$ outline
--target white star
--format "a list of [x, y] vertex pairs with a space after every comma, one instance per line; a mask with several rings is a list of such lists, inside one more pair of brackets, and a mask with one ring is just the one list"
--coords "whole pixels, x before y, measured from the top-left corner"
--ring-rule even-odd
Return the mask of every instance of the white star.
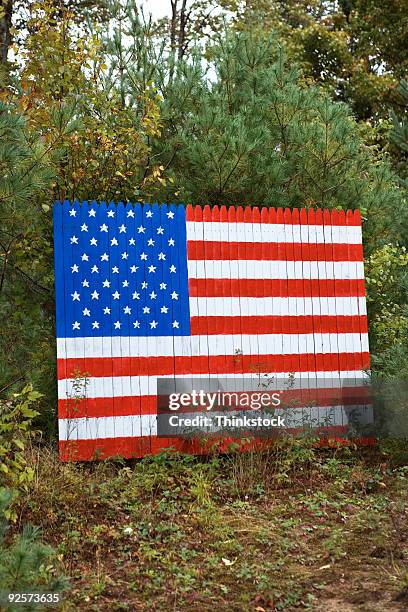
[[119, 232], [122, 233], [126, 233], [126, 227], [123, 223], [119, 228]]
[[89, 281], [88, 283], [87, 279], [84, 279], [82, 282], [82, 286], [85, 287], [89, 287]]
[[154, 291], [150, 293], [150, 299], [156, 299], [157, 295]]
[[117, 266], [114, 266], [112, 269], [112, 273], [119, 273], [119, 270]]
[[115, 214], [115, 212], [113, 210], [109, 210], [107, 213], [107, 216], [113, 218]]
[[148, 246], [154, 246], [154, 244], [155, 244], [153, 239], [150, 238], [147, 243]]
[[103, 286], [104, 288], [108, 288], [110, 287], [110, 283], [106, 278], [104, 282], [103, 280]]
[[173, 264], [171, 267], [170, 265], [170, 273], [174, 273], [176, 272], [176, 268]]
[[144, 289], [146, 289], [148, 287], [148, 283], [145, 281], [144, 280], [141, 284], [141, 288]]
[[127, 258], [128, 260], [128, 256], [127, 252], [123, 252], [125, 253], [122, 253], [122, 259], [126, 260]]
[[122, 284], [123, 287], [128, 287], [129, 285], [128, 281], [126, 280], [124, 280]]
[[87, 261], [89, 260], [89, 256], [88, 255], [84, 253], [81, 257], [82, 261]]
[[90, 310], [88, 308], [84, 308], [83, 311], [83, 316], [90, 316]]
[[138, 227], [138, 233], [144, 233], [145, 231], [145, 229], [142, 225]]
[[80, 323], [77, 321], [75, 321], [72, 325], [73, 330], [80, 329]]
[[132, 298], [135, 299], [139, 300], [140, 298], [140, 294], [138, 292], [134, 292], [132, 295]]
[[140, 328], [140, 324], [139, 321], [135, 321], [134, 324], [133, 322], [134, 328]]
[[110, 314], [111, 311], [109, 307], [105, 307], [103, 312], [105, 313], [103, 314]]
[[141, 260], [147, 260], [147, 253], [146, 255], [143, 251], [140, 256]]
[[164, 253], [162, 251], [160, 254], [159, 252], [158, 259], [161, 260], [165, 260], [166, 258]]
[[78, 239], [75, 235], [71, 237], [70, 240], [71, 244], [78, 244]]
[[95, 265], [94, 265], [91, 270], [91, 273], [99, 273], [98, 267]]
[[134, 265], [133, 264], [130, 268], [131, 273], [136, 273], [136, 272], [138, 268], [138, 267]]
[[107, 253], [103, 253], [105, 254], [101, 255], [101, 261], [108, 261], [109, 259], [109, 257]]
[[90, 241], [90, 245], [96, 246], [97, 244], [97, 240], [93, 237]]
[[133, 210], [129, 210], [127, 214], [127, 217], [132, 217], [132, 219], [135, 215], [134, 211]]
[[133, 238], [132, 237], [129, 241], [129, 245], [135, 245], [135, 239]]
[[153, 330], [154, 329], [156, 328], [158, 324], [157, 322], [153, 320], [154, 321], [150, 322], [150, 326]]
[[165, 290], [167, 288], [167, 284], [165, 283], [160, 283], [160, 288], [161, 290]]
[[163, 234], [164, 232], [164, 230], [160, 225], [157, 229], [157, 234]]
[[171, 295], [171, 299], [176, 300], [178, 300], [178, 295], [174, 290]]
[[118, 245], [118, 242], [116, 238], [113, 238], [111, 241], [111, 246]]
[[94, 299], [98, 300], [99, 298], [99, 294], [95, 289], [94, 291], [91, 295], [91, 298]]
[[152, 265], [151, 264], [148, 268], [148, 272], [151, 273], [155, 273], [156, 269], [156, 267]]
[[169, 309], [165, 306], [162, 306], [161, 309], [161, 313], [167, 314], [168, 310]]
[[151, 218], [153, 215], [152, 211], [148, 210], [146, 213], [146, 217], [149, 218]]
[[94, 209], [90, 209], [89, 212], [89, 217], [95, 217], [96, 215], [96, 210]]
[[103, 232], [108, 232], [108, 226], [106, 224], [102, 224], [100, 227], [100, 231]]
[[149, 314], [150, 312], [150, 308], [146, 306], [143, 309], [143, 313], [145, 314]]
[[121, 323], [118, 321], [117, 320], [114, 324], [115, 329], [120, 329], [121, 327]]
[[131, 314], [131, 310], [129, 306], [126, 306], [123, 310], [125, 314]]
[[92, 328], [95, 329], [99, 329], [99, 322], [95, 321], [92, 324]]
[[174, 320], [172, 324], [173, 328], [179, 328], [179, 324], [178, 321]]
[[75, 293], [71, 294], [73, 301], [80, 301], [80, 294], [76, 291], [73, 292]]
[[175, 244], [174, 238], [173, 240], [172, 238], [168, 240], [168, 245], [170, 246], [174, 246]]
[[113, 299], [117, 300], [118, 299], [120, 298], [120, 293], [119, 295], [118, 291], [115, 291], [112, 295]]
[[84, 223], [81, 227], [81, 231], [86, 231], [87, 233], [88, 229], [88, 226]]
[[75, 265], [71, 266], [72, 273], [77, 272], [78, 272], [78, 268], [77, 264], [73, 264]]
[[75, 217], [76, 215], [76, 211], [75, 209], [71, 209], [69, 212], [69, 215]]
[[167, 213], [167, 217], [171, 219], [175, 218], [174, 217], [174, 212], [170, 211]]

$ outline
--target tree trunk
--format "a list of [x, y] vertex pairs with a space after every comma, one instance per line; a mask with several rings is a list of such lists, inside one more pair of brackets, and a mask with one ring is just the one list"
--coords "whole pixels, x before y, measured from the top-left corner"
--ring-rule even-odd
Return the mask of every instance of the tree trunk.
[[12, 14], [12, 0], [0, 0], [0, 63], [4, 65], [7, 61], [8, 54], [8, 50], [11, 44], [11, 36], [10, 31], [12, 23], [11, 24]]
[[185, 49], [186, 27], [188, 19], [186, 13], [186, 8], [187, 0], [183, 0], [180, 15], [179, 41], [178, 46], [178, 56], [180, 60], [185, 53]]
[[173, 54], [175, 51], [176, 45], [176, 41], [177, 19], [177, 8], [178, 0], [171, 0], [171, 4], [172, 14], [171, 18], [170, 39], [170, 44]]

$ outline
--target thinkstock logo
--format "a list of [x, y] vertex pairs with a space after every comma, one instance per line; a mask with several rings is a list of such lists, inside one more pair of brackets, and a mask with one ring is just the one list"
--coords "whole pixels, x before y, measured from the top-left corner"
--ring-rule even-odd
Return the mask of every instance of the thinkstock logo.
[[157, 434], [163, 437], [183, 437], [190, 438], [215, 436], [244, 437], [248, 435], [276, 437], [284, 433], [295, 435], [310, 432], [314, 435], [323, 433], [339, 435], [347, 435], [372, 422], [373, 418], [370, 391], [366, 380], [315, 379], [292, 376], [276, 378], [256, 375], [252, 377], [209, 378], [203, 379], [180, 377], [169, 379], [158, 379]]

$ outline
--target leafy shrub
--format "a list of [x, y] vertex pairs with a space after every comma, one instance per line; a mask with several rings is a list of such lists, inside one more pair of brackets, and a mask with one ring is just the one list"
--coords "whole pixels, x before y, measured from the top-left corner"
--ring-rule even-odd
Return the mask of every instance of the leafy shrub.
[[[385, 353], [389, 362], [391, 348], [393, 352], [403, 348], [405, 354], [408, 331], [408, 313], [405, 298], [408, 285], [408, 254], [404, 246], [386, 244], [371, 254], [366, 263], [367, 300], [369, 312], [371, 349], [377, 361]], [[398, 367], [395, 372], [399, 371]]]
[[[20, 393], [15, 393], [9, 400], [0, 400], [0, 465], [1, 485], [10, 489], [14, 498], [22, 491], [27, 491], [28, 485], [33, 478], [35, 472], [27, 463], [24, 452], [29, 441], [33, 437], [32, 421], [40, 413], [32, 408], [41, 396], [41, 394], [33, 390], [31, 385], [27, 385]], [[16, 516], [7, 504], [5, 511], [6, 518], [15, 520]]]

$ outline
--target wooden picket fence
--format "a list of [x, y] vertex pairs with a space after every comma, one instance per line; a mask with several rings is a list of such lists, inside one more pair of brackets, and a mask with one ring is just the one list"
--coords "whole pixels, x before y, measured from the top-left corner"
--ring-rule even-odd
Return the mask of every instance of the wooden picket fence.
[[[296, 379], [309, 381], [307, 386], [320, 379], [334, 380], [337, 386], [359, 387], [369, 367], [369, 358], [360, 211], [210, 206], [141, 205], [87, 202], [57, 202], [54, 209], [60, 449], [61, 459], [68, 460], [112, 456], [139, 457], [171, 447], [200, 453], [198, 442], [158, 436], [156, 416], [157, 378], [286, 377], [289, 373]], [[347, 428], [347, 416], [341, 406], [331, 430], [334, 434]]]

